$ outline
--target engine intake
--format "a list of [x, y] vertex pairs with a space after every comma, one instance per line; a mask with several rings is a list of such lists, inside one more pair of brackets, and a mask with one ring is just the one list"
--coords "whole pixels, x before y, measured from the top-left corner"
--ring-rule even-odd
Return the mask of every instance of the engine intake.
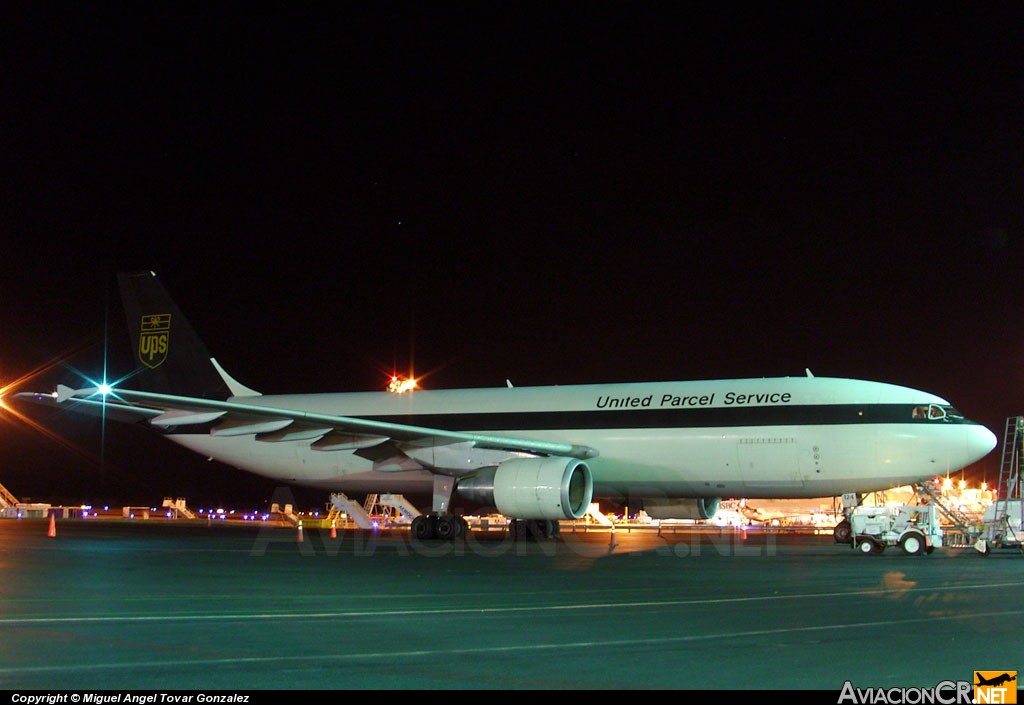
[[593, 480], [588, 466], [580, 459], [559, 457], [513, 459], [506, 461], [494, 468], [486, 469], [472, 477], [458, 481], [457, 494], [471, 501], [495, 506], [502, 515], [518, 519], [579, 519], [587, 512], [593, 496]]

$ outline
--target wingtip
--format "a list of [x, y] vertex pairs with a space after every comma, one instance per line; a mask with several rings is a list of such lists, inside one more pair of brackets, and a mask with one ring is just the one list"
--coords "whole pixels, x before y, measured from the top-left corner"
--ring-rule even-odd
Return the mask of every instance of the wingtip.
[[61, 403], [75, 396], [77, 390], [62, 384], [58, 384], [55, 396], [57, 402]]
[[76, 397], [87, 397], [100, 394], [100, 387], [91, 387], [79, 389], [74, 389], [62, 384], [58, 384], [57, 389], [54, 395], [55, 400], [60, 403]]

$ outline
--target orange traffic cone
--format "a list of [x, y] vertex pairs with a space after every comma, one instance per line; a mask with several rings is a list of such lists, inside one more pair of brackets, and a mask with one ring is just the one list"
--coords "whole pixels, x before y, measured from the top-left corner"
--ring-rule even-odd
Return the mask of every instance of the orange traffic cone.
[[297, 531], [297, 542], [303, 542], [303, 529], [301, 519], [298, 524]]
[[54, 514], [50, 513], [50, 520], [48, 530], [48, 534], [47, 532], [48, 537], [56, 537], [56, 533], [55, 518]]
[[330, 538], [334, 539], [338, 537], [337, 536], [335, 520], [332, 520], [331, 525], [330, 534]]

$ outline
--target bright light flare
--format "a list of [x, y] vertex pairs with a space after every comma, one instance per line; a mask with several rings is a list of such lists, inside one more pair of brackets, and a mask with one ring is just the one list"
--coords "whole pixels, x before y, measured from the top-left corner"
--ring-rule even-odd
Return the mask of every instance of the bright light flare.
[[389, 382], [387, 389], [389, 392], [399, 394], [412, 391], [418, 388], [417, 381], [415, 378], [403, 378], [397, 375], [392, 375]]
[[14, 408], [7, 406], [0, 398], [0, 409], [41, 434], [45, 436], [55, 443], [61, 446], [75, 454], [93, 463], [99, 462], [99, 459], [92, 453], [83, 448], [60, 436], [50, 429], [40, 424]]
[[[0, 412], [11, 422], [17, 421], [40, 433], [61, 446], [93, 463], [103, 462], [92, 453], [61, 437], [51, 430], [32, 419], [7, 402], [4, 397], [13, 393], [16, 388], [22, 387], [53, 370], [69, 368], [68, 361], [70, 354], [68, 354], [39, 366], [9, 383], [0, 385]], [[110, 394], [113, 390], [111, 386], [105, 382], [101, 385], [93, 384], [105, 389], [104, 394]]]
[[51, 440], [81, 455], [88, 455], [84, 450], [77, 447], [59, 436], [55, 432], [33, 420], [18, 409], [8, 404], [3, 397], [14, 389], [44, 372], [57, 366], [56, 362], [36, 369], [24, 375], [13, 382], [0, 387], [0, 411], [12, 418], [37, 431]]

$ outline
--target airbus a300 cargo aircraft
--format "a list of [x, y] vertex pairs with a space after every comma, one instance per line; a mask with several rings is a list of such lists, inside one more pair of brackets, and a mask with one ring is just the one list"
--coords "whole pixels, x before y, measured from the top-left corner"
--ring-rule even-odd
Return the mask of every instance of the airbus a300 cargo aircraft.
[[465, 522], [450, 511], [453, 497], [496, 508], [518, 530], [526, 526], [553, 534], [560, 519], [582, 518], [593, 499], [625, 500], [656, 518], [711, 518], [721, 497], [804, 498], [868, 492], [924, 481], [975, 462], [993, 450], [997, 439], [990, 430], [961, 416], [944, 398], [893, 384], [839, 378], [805, 377], [466, 389], [432, 391], [263, 395], [235, 381], [215, 360], [152, 272], [118, 275], [138, 369], [119, 389], [60, 387], [53, 393], [19, 393], [17, 398], [149, 425], [196, 453], [281, 482], [350, 493], [396, 493], [434, 497], [428, 512], [415, 520], [412, 531], [419, 538], [453, 538], [465, 531]]

